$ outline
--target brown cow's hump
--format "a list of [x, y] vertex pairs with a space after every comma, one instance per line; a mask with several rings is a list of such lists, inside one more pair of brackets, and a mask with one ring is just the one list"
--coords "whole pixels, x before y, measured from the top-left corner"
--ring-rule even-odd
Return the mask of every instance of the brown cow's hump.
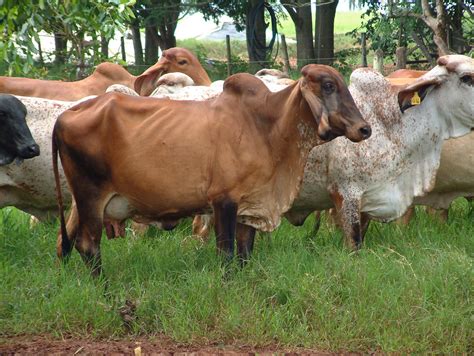
[[268, 89], [262, 81], [254, 76], [250, 74], [246, 73], [239, 73], [231, 76], [225, 80], [223, 87], [224, 92], [233, 92], [237, 94], [243, 94], [247, 93], [253, 95], [254, 95], [260, 92], [268, 92]]

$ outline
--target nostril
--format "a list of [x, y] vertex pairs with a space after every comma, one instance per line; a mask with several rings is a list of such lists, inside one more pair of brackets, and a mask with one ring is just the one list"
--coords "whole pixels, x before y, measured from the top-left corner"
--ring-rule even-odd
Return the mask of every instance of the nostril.
[[367, 125], [368, 126], [364, 126], [359, 129], [359, 131], [362, 135], [365, 139], [366, 138], [370, 137], [371, 133], [371, 127]]
[[26, 155], [30, 157], [36, 156], [40, 154], [40, 149], [38, 145], [37, 144], [33, 144], [28, 146], [27, 146], [25, 150], [25, 155]]
[[30, 153], [37, 154], [39, 153], [39, 146], [37, 144], [33, 144], [33, 145], [28, 146], [28, 150]]

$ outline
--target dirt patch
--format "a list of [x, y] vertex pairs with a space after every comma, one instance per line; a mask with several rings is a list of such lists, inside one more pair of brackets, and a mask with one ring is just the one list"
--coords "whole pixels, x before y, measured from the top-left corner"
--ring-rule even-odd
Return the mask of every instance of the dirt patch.
[[252, 348], [243, 346], [199, 345], [185, 345], [174, 342], [170, 339], [163, 336], [158, 336], [150, 338], [95, 340], [69, 338], [59, 339], [46, 335], [22, 335], [9, 337], [4, 336], [0, 337], [0, 355], [17, 355], [26, 354], [45, 355], [43, 354], [53, 355], [118, 354], [137, 355], [171, 355], [175, 354], [180, 355], [236, 355], [268, 355], [276, 353], [282, 353], [295, 355], [300, 354], [325, 355], [329, 353], [308, 349], [286, 349], [277, 347], [257, 348]]

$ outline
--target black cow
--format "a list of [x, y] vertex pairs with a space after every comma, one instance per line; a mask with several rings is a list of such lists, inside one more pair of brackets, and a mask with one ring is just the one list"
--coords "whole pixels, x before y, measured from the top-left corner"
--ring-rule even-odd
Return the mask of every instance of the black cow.
[[2, 94], [0, 96], [0, 166], [7, 165], [17, 158], [22, 159], [32, 158], [39, 155], [40, 151], [39, 147], [34, 140], [28, 127], [25, 119], [27, 112], [26, 108], [21, 101], [12, 95]]

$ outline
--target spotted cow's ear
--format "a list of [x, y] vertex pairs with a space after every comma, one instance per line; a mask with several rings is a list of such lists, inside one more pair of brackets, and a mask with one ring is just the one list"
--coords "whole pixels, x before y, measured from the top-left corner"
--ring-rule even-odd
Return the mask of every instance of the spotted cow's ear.
[[399, 91], [398, 94], [398, 101], [400, 109], [402, 113], [409, 108], [420, 104], [426, 96], [434, 87], [438, 85], [443, 81], [441, 77], [429, 78], [425, 78], [423, 76]]

